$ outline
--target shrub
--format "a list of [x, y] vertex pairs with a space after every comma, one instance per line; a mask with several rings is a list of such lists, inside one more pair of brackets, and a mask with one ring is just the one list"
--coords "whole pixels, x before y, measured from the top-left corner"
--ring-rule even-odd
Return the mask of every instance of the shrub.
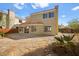
[[62, 36], [60, 37], [55, 37], [56, 40], [59, 41], [60, 44], [64, 44], [64, 41]]
[[62, 44], [63, 42], [63, 44], [71, 42], [71, 41], [74, 37], [75, 35], [70, 36], [62, 35], [64, 36], [56, 37], [54, 38], [58, 41], [60, 41], [58, 42]]
[[5, 33], [1, 32], [0, 31], [0, 36], [3, 37], [5, 36]]
[[[62, 35], [64, 36], [56, 37], [54, 38], [59, 42], [54, 48], [56, 49], [56, 53], [60, 54], [63, 55], [62, 50], [64, 53], [64, 55], [72, 55], [76, 55], [75, 50], [75, 44], [71, 41], [74, 37], [75, 35], [70, 36]], [[61, 53], [59, 53], [59, 52], [60, 52]], [[67, 54], [65, 54], [65, 53], [66, 53]]]

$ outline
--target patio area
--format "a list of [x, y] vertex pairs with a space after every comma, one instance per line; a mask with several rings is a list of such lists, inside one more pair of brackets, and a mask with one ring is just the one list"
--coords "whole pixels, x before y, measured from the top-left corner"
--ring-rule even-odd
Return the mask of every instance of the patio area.
[[[0, 55], [6, 55], [10, 56], [8, 55], [13, 56], [18, 56], [27, 55], [25, 56], [30, 55], [40, 55], [38, 56], [43, 55], [47, 55], [48, 54], [47, 50], [48, 52], [48, 48], [47, 47], [51, 44], [53, 43], [51, 42], [55, 42], [54, 37], [55, 36], [48, 36], [38, 37], [37, 35], [37, 37], [33, 35], [32, 37], [32, 35], [30, 36], [27, 35], [27, 36], [24, 34], [19, 35], [21, 34], [17, 35], [19, 34], [15, 35], [16, 34], [10, 34], [8, 37], [1, 39], [0, 40]], [[9, 37], [10, 37], [10, 38], [9, 39]], [[19, 40], [19, 38], [20, 38], [20, 39]], [[18, 39], [18, 40], [17, 41], [17, 39]]]

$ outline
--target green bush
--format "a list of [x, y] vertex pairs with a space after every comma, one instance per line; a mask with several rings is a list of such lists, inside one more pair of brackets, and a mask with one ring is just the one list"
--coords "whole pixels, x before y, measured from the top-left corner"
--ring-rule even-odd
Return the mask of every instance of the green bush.
[[5, 36], [5, 33], [1, 32], [0, 31], [0, 36], [3, 37]]
[[60, 37], [55, 37], [56, 40], [59, 41], [60, 44], [64, 44], [64, 41], [62, 36]]
[[71, 41], [74, 37], [75, 35], [70, 36], [62, 35], [64, 36], [56, 37], [54, 38], [58, 41], [59, 41], [60, 44], [65, 44], [71, 42]]

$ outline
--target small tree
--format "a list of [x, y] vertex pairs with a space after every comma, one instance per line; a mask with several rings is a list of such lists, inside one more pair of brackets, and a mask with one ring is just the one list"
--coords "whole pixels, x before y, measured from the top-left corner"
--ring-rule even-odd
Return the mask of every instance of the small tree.
[[3, 37], [4, 37], [5, 33], [4, 32], [0, 32], [0, 36]]
[[72, 20], [69, 22], [68, 21], [68, 26], [74, 30], [75, 30], [76, 33], [78, 29], [79, 31], [79, 23], [78, 19], [74, 19]]
[[74, 30], [74, 34], [75, 34], [78, 40], [79, 40], [79, 33], [78, 35], [79, 31], [79, 20], [78, 19], [74, 19], [68, 23], [68, 26], [72, 29]]

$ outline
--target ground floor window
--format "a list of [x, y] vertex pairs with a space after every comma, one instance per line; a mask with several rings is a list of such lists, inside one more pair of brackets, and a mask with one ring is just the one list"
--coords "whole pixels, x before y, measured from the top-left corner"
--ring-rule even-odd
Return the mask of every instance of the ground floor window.
[[18, 27], [15, 28], [18, 29]]
[[20, 27], [19, 30], [21, 32], [23, 32], [23, 27]]
[[24, 33], [29, 33], [29, 27], [25, 27], [24, 29]]
[[36, 26], [31, 26], [31, 31], [34, 32], [36, 31]]
[[45, 26], [44, 29], [45, 32], [51, 32], [51, 26]]

